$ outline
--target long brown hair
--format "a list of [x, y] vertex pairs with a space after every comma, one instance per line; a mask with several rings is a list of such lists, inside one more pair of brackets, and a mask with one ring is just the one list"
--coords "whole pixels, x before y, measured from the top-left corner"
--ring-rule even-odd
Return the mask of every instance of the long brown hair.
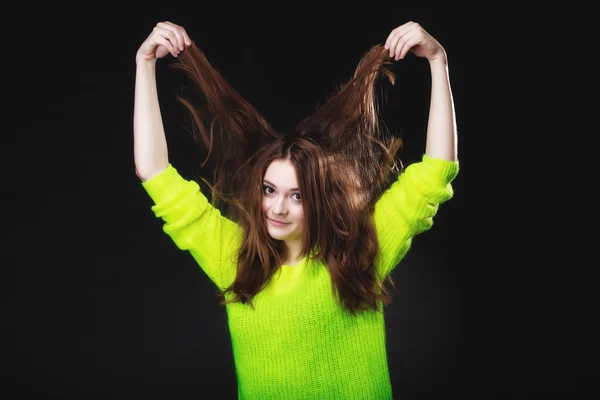
[[268, 236], [262, 206], [262, 182], [268, 166], [274, 159], [289, 159], [295, 166], [303, 200], [305, 226], [301, 256], [324, 262], [331, 276], [333, 293], [343, 307], [351, 313], [370, 309], [379, 310], [378, 302], [391, 303], [385, 283], [395, 284], [389, 274], [383, 282], [374, 267], [379, 247], [372, 216], [376, 201], [403, 169], [397, 154], [402, 142], [388, 131], [380, 115], [379, 108], [386, 95], [384, 84], [379, 84], [380, 78], [386, 77], [391, 84], [395, 83], [388, 51], [378, 44], [364, 54], [350, 79], [338, 88], [313, 114], [302, 119], [291, 132], [277, 133], [260, 113], [234, 90], [208, 61], [200, 49], [193, 43], [173, 65], [184, 70], [204, 96], [201, 103], [197, 105], [182, 97], [178, 98], [194, 118], [192, 135], [207, 148], [207, 156], [201, 167], [212, 157], [212, 175], [210, 184], [205, 176], [200, 177], [210, 187], [213, 205], [223, 205], [225, 215], [239, 224], [244, 233], [239, 251], [236, 279], [221, 294], [233, 293], [231, 297], [220, 304], [239, 302], [252, 304], [252, 298], [268, 283], [283, 261], [283, 243]]

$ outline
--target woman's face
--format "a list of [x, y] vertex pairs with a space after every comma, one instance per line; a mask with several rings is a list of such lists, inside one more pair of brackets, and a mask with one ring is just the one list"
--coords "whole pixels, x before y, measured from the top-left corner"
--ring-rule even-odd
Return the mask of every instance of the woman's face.
[[262, 206], [266, 218], [265, 222], [269, 235], [276, 240], [298, 240], [302, 238], [304, 229], [304, 216], [302, 200], [300, 193], [296, 171], [291, 161], [284, 159], [275, 159], [267, 168], [263, 181], [263, 191]]

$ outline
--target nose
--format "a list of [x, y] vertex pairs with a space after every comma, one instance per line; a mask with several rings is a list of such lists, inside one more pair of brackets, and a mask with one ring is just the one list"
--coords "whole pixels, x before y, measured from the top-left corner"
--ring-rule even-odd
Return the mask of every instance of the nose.
[[287, 208], [285, 204], [285, 199], [284, 197], [280, 197], [276, 199], [275, 198], [272, 208], [274, 214], [279, 215], [285, 215], [287, 212]]

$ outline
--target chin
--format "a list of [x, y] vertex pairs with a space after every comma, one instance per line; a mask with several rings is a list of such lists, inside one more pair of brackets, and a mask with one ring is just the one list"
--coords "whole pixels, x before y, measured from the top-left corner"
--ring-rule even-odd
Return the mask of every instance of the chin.
[[286, 240], [288, 237], [288, 235], [280, 233], [281, 232], [273, 232], [273, 231], [269, 229], [267, 231], [270, 237], [276, 240]]

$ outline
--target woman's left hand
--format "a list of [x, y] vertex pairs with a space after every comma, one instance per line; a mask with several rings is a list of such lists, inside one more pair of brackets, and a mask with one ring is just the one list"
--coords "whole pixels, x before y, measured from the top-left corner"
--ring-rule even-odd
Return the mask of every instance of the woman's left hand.
[[415, 22], [410, 21], [394, 29], [389, 35], [385, 43], [385, 48], [390, 50], [390, 56], [396, 60], [403, 59], [409, 51], [417, 56], [426, 58], [431, 62], [438, 59], [445, 59], [446, 55], [444, 49], [439, 42], [428, 33], [422, 26]]

